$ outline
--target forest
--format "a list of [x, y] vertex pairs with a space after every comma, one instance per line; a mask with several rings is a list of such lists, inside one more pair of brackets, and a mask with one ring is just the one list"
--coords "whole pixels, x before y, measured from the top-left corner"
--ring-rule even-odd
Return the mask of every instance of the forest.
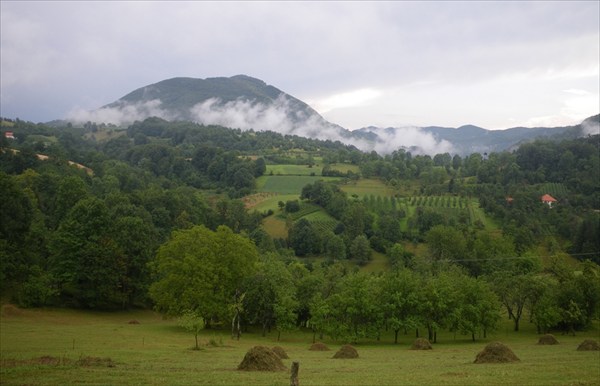
[[[568, 332], [584, 329], [600, 317], [600, 137], [596, 135], [577, 139], [527, 142], [510, 152], [460, 156], [447, 153], [430, 156], [399, 149], [390, 154], [364, 153], [353, 146], [275, 133], [210, 126], [150, 118], [125, 128], [90, 122], [80, 126], [64, 123], [50, 125], [3, 118], [0, 142], [0, 276], [2, 297], [23, 307], [68, 307], [108, 311], [133, 308], [154, 309], [173, 317], [193, 314], [209, 327], [231, 329], [234, 336], [249, 326], [280, 333], [304, 327], [317, 336], [352, 342], [365, 338], [379, 338], [384, 331], [421, 334], [435, 342], [439, 330], [458, 332], [475, 340], [496, 329], [500, 318], [509, 318], [517, 332], [521, 323], [533, 323], [540, 333], [556, 330]], [[556, 201], [542, 202], [543, 195], [551, 195]]]

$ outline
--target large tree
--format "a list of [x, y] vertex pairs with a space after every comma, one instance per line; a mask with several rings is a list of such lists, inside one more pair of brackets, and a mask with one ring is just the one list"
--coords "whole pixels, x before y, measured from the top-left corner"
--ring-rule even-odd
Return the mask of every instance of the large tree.
[[258, 256], [256, 248], [250, 240], [234, 233], [227, 226], [221, 226], [214, 232], [203, 226], [196, 226], [190, 229], [174, 231], [169, 241], [160, 247], [151, 267], [156, 279], [149, 289], [149, 294], [154, 301], [157, 309], [172, 315], [178, 315], [187, 310], [191, 310], [203, 316], [207, 323], [228, 320], [231, 310], [229, 306], [235, 302], [236, 292], [240, 290], [242, 282], [254, 273]]

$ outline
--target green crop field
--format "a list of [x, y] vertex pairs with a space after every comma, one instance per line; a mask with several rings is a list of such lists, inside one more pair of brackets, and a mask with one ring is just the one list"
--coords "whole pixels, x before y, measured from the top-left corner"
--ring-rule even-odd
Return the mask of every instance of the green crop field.
[[[409, 349], [415, 333], [400, 336], [399, 344], [393, 344], [392, 333], [384, 334], [379, 342], [366, 340], [354, 345], [360, 356], [356, 359], [331, 359], [343, 343], [324, 339], [332, 351], [309, 351], [313, 335], [309, 332], [283, 332], [278, 343], [275, 330], [265, 337], [252, 333], [243, 334], [239, 341], [230, 339], [227, 330], [205, 330], [200, 335], [201, 350], [193, 351], [194, 337], [171, 321], [149, 311], [106, 313], [65, 310], [21, 310], [5, 304], [0, 322], [0, 384], [5, 385], [64, 385], [77, 384], [100, 385], [137, 385], [144, 384], [163, 385], [289, 385], [291, 361], [299, 361], [299, 381], [301, 385], [495, 385], [598, 385], [600, 380], [600, 351], [576, 351], [578, 344], [587, 338], [598, 339], [598, 329], [571, 336], [557, 335], [560, 344], [552, 346], [537, 345], [538, 337], [527, 324], [520, 333], [511, 332], [509, 320], [498, 332], [472, 343], [468, 337], [441, 332], [432, 350], [416, 351]], [[249, 372], [236, 370], [246, 352], [255, 345], [281, 346], [291, 358], [282, 360], [288, 371], [272, 372]], [[501, 341], [510, 347], [521, 361], [509, 364], [473, 364], [476, 354], [492, 341]], [[140, 324], [129, 324], [133, 319]]]
[[341, 179], [337, 177], [322, 177], [305, 175], [307, 176], [280, 176], [262, 176], [257, 179], [257, 187], [260, 192], [271, 192], [283, 194], [295, 194], [300, 195], [303, 187], [319, 180], [330, 181], [337, 181]]

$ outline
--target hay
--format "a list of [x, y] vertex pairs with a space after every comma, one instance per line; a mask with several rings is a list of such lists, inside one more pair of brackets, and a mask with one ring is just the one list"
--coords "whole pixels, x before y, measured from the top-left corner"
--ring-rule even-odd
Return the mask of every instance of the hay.
[[289, 357], [286, 352], [283, 348], [279, 346], [276, 346], [272, 348], [272, 351], [280, 357], [278, 358], [285, 359], [289, 359]]
[[7, 304], [3, 305], [0, 311], [0, 314], [5, 317], [13, 317], [22, 316], [24, 315], [24, 311], [12, 304]]
[[326, 345], [320, 342], [318, 342], [313, 344], [312, 344], [310, 348], [308, 349], [311, 351], [330, 351], [329, 347]]
[[238, 367], [238, 370], [247, 371], [270, 371], [274, 372], [279, 371], [286, 371], [287, 369], [281, 360], [281, 358], [270, 349], [263, 346], [255, 346], [248, 351]]
[[90, 356], [81, 357], [76, 363], [77, 365], [85, 367], [115, 367], [115, 363], [113, 362], [111, 358], [105, 357], [107, 358], [94, 357]]
[[134, 320], [131, 320], [127, 323], [130, 324], [137, 325], [141, 323], [137, 320], [133, 319]]
[[585, 340], [578, 346], [577, 351], [600, 351], [600, 345], [597, 341], [590, 339], [586, 339], [588, 340]]
[[494, 342], [487, 345], [476, 357], [474, 363], [480, 364], [483, 363], [504, 363], [517, 362], [521, 360], [514, 354], [512, 350], [505, 345], [500, 342]]
[[432, 346], [429, 340], [424, 338], [417, 338], [413, 343], [411, 347], [412, 350], [431, 350]]
[[344, 345], [334, 354], [333, 358], [338, 359], [351, 359], [358, 358], [359, 356], [357, 351], [353, 346], [349, 345]]
[[538, 344], [541, 345], [555, 345], [559, 343], [555, 336], [551, 334], [545, 334], [539, 338]]

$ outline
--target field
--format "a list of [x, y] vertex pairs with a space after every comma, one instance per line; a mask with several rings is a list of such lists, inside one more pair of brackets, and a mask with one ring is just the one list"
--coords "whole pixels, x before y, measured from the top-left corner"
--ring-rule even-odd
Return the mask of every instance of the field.
[[362, 197], [366, 195], [374, 195], [387, 196], [389, 197], [395, 195], [394, 189], [386, 185], [382, 180], [376, 179], [359, 179], [361, 180], [349, 182], [348, 184], [340, 185], [341, 189], [350, 195], [357, 195], [358, 197]]
[[[389, 385], [410, 384], [447, 385], [498, 384], [521, 385], [598, 385], [600, 381], [600, 352], [576, 352], [577, 345], [586, 338], [598, 339], [598, 329], [574, 337], [557, 335], [560, 344], [555, 346], [536, 345], [538, 338], [527, 324], [520, 333], [512, 333], [509, 321], [494, 335], [473, 343], [465, 337], [446, 333], [438, 335], [438, 342], [431, 351], [409, 351], [414, 335], [401, 335], [399, 344], [393, 345], [391, 334], [383, 336], [381, 342], [367, 341], [355, 345], [359, 353], [359, 359], [330, 359], [343, 342], [323, 341], [333, 350], [324, 352], [308, 351], [313, 335], [308, 332], [283, 333], [281, 342], [277, 342], [277, 332], [273, 331], [265, 337], [253, 333], [244, 334], [239, 341], [229, 339], [227, 331], [204, 331], [200, 337], [203, 347], [198, 351], [192, 350], [194, 338], [175, 323], [149, 311], [114, 313], [87, 312], [68, 310], [22, 310], [6, 305], [0, 322], [1, 358], [0, 382], [4, 385], [128, 384], [211, 385], [289, 385], [289, 372], [245, 372], [236, 370], [248, 349], [256, 345], [283, 347], [291, 359], [282, 360], [289, 370], [292, 360], [300, 363], [299, 379], [301, 385]], [[475, 356], [487, 343], [498, 340], [507, 344], [522, 361], [511, 364], [473, 364]], [[128, 324], [134, 319], [140, 324]]]
[[278, 164], [271, 165], [267, 165], [264, 175], [268, 176], [270, 175], [295, 176], [321, 176], [322, 168], [315, 166], [310, 168], [306, 165], [279, 164]]
[[319, 180], [330, 181], [336, 181], [341, 179], [337, 177], [323, 177], [306, 175], [300, 176], [289, 176], [285, 175], [277, 176], [262, 176], [257, 179], [257, 189], [261, 192], [270, 192], [284, 194], [295, 194], [300, 195], [303, 187]]

